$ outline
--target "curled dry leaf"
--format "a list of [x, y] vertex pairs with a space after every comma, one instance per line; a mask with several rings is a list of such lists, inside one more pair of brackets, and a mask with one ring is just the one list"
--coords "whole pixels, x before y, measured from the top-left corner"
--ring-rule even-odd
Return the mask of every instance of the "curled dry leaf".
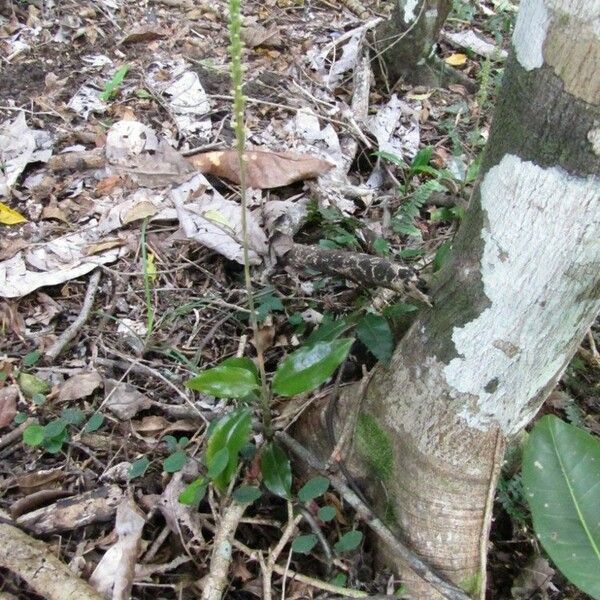
[[[314, 178], [325, 173], [331, 169], [333, 165], [327, 161], [308, 155], [291, 152], [274, 152], [263, 150], [251, 150], [244, 153], [246, 164], [246, 182], [249, 187], [261, 189], [267, 189], [285, 186], [297, 181]], [[236, 151], [229, 150], [203, 153], [188, 157], [190, 163], [203, 173], [225, 178], [239, 184], [239, 163]]]
[[125, 35], [118, 43], [118, 45], [124, 45], [142, 42], [148, 42], [163, 38], [164, 38], [166, 34], [164, 30], [158, 27], [151, 27], [146, 25], [144, 26], [137, 27], [125, 34]]
[[0, 428], [3, 428], [9, 425], [13, 420], [17, 412], [16, 407], [18, 396], [18, 386], [14, 384], [0, 389]]
[[106, 598], [111, 598], [115, 600], [127, 600], [130, 596], [135, 573], [135, 566], [140, 549], [142, 532], [145, 522], [144, 516], [131, 498], [126, 498], [118, 505], [115, 526], [115, 532], [118, 537], [117, 541], [103, 556], [90, 578], [91, 585]]
[[58, 397], [59, 401], [65, 402], [84, 398], [92, 394], [96, 389], [102, 385], [102, 377], [96, 370], [92, 372], [77, 374], [66, 381], [60, 388]]

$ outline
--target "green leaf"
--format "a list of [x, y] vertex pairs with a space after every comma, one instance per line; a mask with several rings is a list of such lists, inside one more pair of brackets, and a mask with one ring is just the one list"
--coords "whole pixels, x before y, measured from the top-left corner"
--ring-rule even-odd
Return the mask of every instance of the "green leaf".
[[165, 443], [169, 452], [174, 452], [177, 448], [177, 439], [172, 435], [166, 435], [162, 438]]
[[90, 418], [83, 429], [87, 433], [91, 433], [97, 431], [103, 424], [105, 418], [103, 414], [99, 412], [95, 412]]
[[328, 489], [330, 484], [329, 479], [323, 476], [316, 476], [307, 481], [298, 493], [298, 499], [302, 502], [308, 502], [324, 494]]
[[384, 151], [378, 151], [374, 152], [374, 156], [379, 157], [399, 167], [404, 168], [408, 168], [408, 165], [398, 156], [392, 153]]
[[115, 73], [113, 77], [110, 81], [106, 83], [104, 90], [100, 95], [100, 99], [105, 102], [109, 101], [117, 92], [119, 88], [123, 82], [126, 75], [130, 68], [129, 64], [125, 64], [120, 67]]
[[56, 437], [61, 435], [66, 428], [68, 424], [67, 420], [61, 417], [50, 422], [44, 426], [44, 437], [49, 440]]
[[412, 313], [418, 311], [418, 307], [412, 304], [403, 302], [399, 302], [394, 304], [386, 306], [383, 310], [383, 313], [386, 319], [398, 319], [404, 315]]
[[143, 456], [132, 463], [129, 470], [128, 475], [128, 479], [132, 480], [141, 476], [145, 473], [150, 464], [150, 460], [145, 456]]
[[387, 320], [383, 317], [368, 312], [357, 325], [356, 330], [356, 334], [358, 338], [378, 360], [385, 363], [389, 363], [393, 352], [394, 346], [393, 335]]
[[218, 451], [224, 448], [228, 448], [229, 461], [224, 471], [214, 478], [214, 483], [218, 490], [224, 490], [231, 480], [236, 471], [238, 462], [238, 456], [240, 451], [249, 441], [251, 430], [251, 413], [246, 409], [239, 409], [220, 419], [212, 431], [208, 441], [205, 456], [205, 464], [210, 465]]
[[345, 318], [334, 320], [326, 314], [318, 328], [314, 329], [306, 341], [307, 346], [320, 342], [330, 342], [337, 338], [346, 331], [351, 328], [351, 324]]
[[349, 552], [355, 550], [360, 544], [362, 540], [363, 536], [362, 532], [357, 530], [353, 530], [343, 535], [334, 546], [334, 550], [339, 553]]
[[65, 408], [61, 413], [61, 418], [65, 420], [69, 425], [73, 425], [77, 426], [81, 424], [85, 418], [85, 413], [81, 409], [75, 408]]
[[346, 358], [354, 341], [352, 338], [342, 338], [327, 342], [318, 342], [310, 346], [302, 347], [291, 354], [280, 364], [273, 379], [272, 386], [274, 392], [279, 395], [288, 397], [312, 390], [322, 384], [333, 374], [335, 370]]
[[320, 519], [325, 523], [334, 519], [336, 514], [334, 506], [322, 506], [319, 510], [318, 514]]
[[318, 512], [318, 516], [323, 522], [327, 522], [333, 520], [336, 515], [336, 509], [330, 505], [319, 508]]
[[419, 169], [428, 165], [430, 161], [433, 154], [434, 148], [430, 145], [419, 150], [413, 159], [410, 165], [411, 170], [415, 171]]
[[261, 469], [264, 484], [272, 493], [285, 498], [289, 498], [291, 491], [292, 475], [290, 462], [285, 452], [277, 445], [273, 442], [269, 442], [265, 447], [261, 456]]
[[217, 451], [212, 457], [210, 463], [208, 461], [207, 464], [208, 469], [207, 476], [209, 479], [213, 479], [220, 475], [224, 471], [227, 466], [229, 462], [229, 451], [227, 447], [224, 447]]
[[284, 307], [281, 301], [278, 297], [271, 293], [271, 294], [264, 295], [259, 298], [258, 305], [256, 309], [256, 315], [259, 323], [263, 322], [270, 312], [274, 312], [275, 311], [280, 312], [284, 311]]
[[317, 536], [313, 534], [299, 536], [294, 539], [291, 546], [292, 551], [297, 553], [304, 554], [309, 554], [314, 547], [317, 543]]
[[330, 579], [330, 583], [335, 586], [342, 587], [346, 586], [347, 582], [347, 576], [346, 574], [342, 572], [337, 574], [333, 577]]
[[37, 406], [41, 406], [45, 403], [46, 399], [46, 397], [44, 394], [36, 393], [32, 395], [32, 402]]
[[237, 502], [243, 504], [249, 504], [257, 500], [261, 496], [261, 492], [259, 488], [254, 486], [239, 486], [233, 493], [233, 499]]
[[19, 385], [20, 388], [25, 395], [32, 397], [36, 394], [45, 394], [50, 391], [50, 387], [49, 383], [30, 374], [21, 372], [18, 379]]
[[202, 372], [198, 375], [187, 382], [186, 386], [193, 390], [200, 391], [218, 398], [243, 398], [247, 396], [258, 389], [259, 385], [255, 374], [247, 369], [238, 367], [220, 365]]
[[180, 471], [183, 467], [187, 461], [187, 455], [184, 451], [180, 450], [173, 453], [166, 458], [163, 464], [163, 468], [166, 473], [174, 473]]
[[193, 506], [198, 506], [205, 496], [208, 484], [208, 480], [204, 477], [199, 477], [187, 486], [180, 494], [178, 499], [181, 504]]
[[566, 423], [550, 414], [540, 419], [530, 434], [523, 456], [523, 481], [537, 536], [548, 554], [563, 574], [583, 591], [596, 599], [600, 599], [600, 440], [584, 431]]
[[19, 425], [26, 421], [28, 417], [27, 413], [23, 412], [19, 412], [15, 415], [14, 419], [14, 423], [18, 425]]
[[38, 362], [42, 355], [41, 351], [36, 350], [26, 354], [23, 358], [22, 363], [24, 367], [29, 367], [33, 366]]
[[31, 424], [24, 430], [22, 436], [24, 444], [35, 447], [41, 445], [44, 439], [44, 428], [38, 424]]
[[61, 433], [54, 437], [50, 438], [45, 438], [42, 445], [46, 451], [52, 454], [56, 454], [61, 450], [64, 443], [68, 437], [68, 433], [65, 428]]
[[260, 383], [258, 367], [254, 361], [248, 357], [231, 357], [222, 361], [219, 366], [236, 367], [245, 369], [253, 373], [257, 383]]

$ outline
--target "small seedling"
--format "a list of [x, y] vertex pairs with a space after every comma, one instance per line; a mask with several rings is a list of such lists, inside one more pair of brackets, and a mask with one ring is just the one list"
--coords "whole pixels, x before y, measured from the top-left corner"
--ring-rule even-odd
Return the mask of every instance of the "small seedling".
[[130, 65], [126, 64], [120, 67], [115, 73], [110, 81], [106, 83], [103, 91], [100, 95], [100, 99], [105, 102], [109, 101], [116, 96], [130, 68]]

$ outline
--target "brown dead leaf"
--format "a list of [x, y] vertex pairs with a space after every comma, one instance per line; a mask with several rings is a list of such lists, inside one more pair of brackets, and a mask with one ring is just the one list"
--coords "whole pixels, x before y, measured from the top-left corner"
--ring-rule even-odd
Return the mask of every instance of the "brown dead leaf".
[[43, 220], [48, 220], [55, 219], [68, 224], [69, 221], [66, 214], [57, 206], [47, 206], [42, 209], [41, 218]]
[[140, 411], [149, 408], [152, 404], [150, 399], [136, 389], [133, 385], [123, 382], [119, 382], [115, 380], [105, 380], [106, 403], [106, 407], [120, 419], [125, 420], [132, 418]]
[[142, 219], [153, 216], [158, 212], [158, 208], [151, 202], [147, 201], [141, 201], [133, 206], [122, 218], [123, 225]]
[[102, 383], [102, 377], [97, 371], [78, 374], [70, 378], [61, 386], [58, 397], [59, 402], [66, 402], [79, 399], [84, 398], [92, 394]]
[[260, 25], [253, 25], [242, 29], [241, 37], [242, 39], [248, 47], [252, 48], [260, 46], [269, 47], [278, 47], [282, 46], [282, 40], [276, 25], [266, 28]]
[[99, 197], [105, 196], [113, 192], [115, 188], [123, 183], [123, 176], [119, 174], [102, 178], [97, 184], [95, 190], [95, 194]]
[[166, 418], [156, 415], [152, 415], [144, 417], [140, 420], [132, 421], [131, 425], [134, 431], [139, 434], [149, 435], [161, 433], [168, 427], [169, 423]]
[[16, 476], [16, 483], [20, 491], [26, 494], [32, 493], [57, 482], [63, 478], [63, 467], [59, 467], [51, 469], [38, 471], [33, 473], [29, 473]]
[[5, 427], [11, 424], [17, 412], [16, 407], [18, 396], [18, 385], [12, 385], [0, 389], [0, 429]]
[[[246, 182], [248, 186], [257, 189], [267, 189], [285, 186], [297, 181], [314, 178], [329, 171], [333, 166], [330, 162], [308, 155], [290, 152], [274, 152], [263, 150], [253, 150], [245, 153], [247, 171]], [[202, 153], [188, 157], [188, 161], [201, 172], [228, 179], [239, 184], [239, 167], [237, 153], [233, 150]]]
[[146, 26], [141, 26], [134, 29], [125, 35], [118, 43], [118, 45], [124, 45], [142, 42], [148, 42], [163, 38], [164, 38], [166, 34], [163, 28]]
[[131, 498], [126, 498], [118, 505], [115, 526], [115, 531], [118, 537], [117, 541], [103, 556], [90, 578], [91, 585], [100, 593], [115, 600], [127, 600], [130, 596], [135, 574], [135, 566], [141, 546], [142, 531], [145, 523], [145, 517]]

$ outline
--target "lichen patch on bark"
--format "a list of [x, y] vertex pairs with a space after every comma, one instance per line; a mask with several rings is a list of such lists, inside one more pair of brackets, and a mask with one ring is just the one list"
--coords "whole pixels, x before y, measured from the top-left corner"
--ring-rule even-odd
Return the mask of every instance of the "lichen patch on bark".
[[[481, 205], [487, 216], [481, 235], [484, 244], [481, 269], [484, 292], [491, 303], [478, 317], [453, 331], [452, 338], [458, 355], [443, 368], [447, 383], [465, 397], [465, 405], [460, 414], [471, 427], [486, 431], [492, 422], [498, 423], [506, 435], [514, 434], [531, 419], [538, 406], [530, 402], [565, 365], [573, 339], [583, 335], [581, 315], [589, 309], [588, 302], [594, 302], [600, 310], [600, 303], [586, 293], [591, 281], [600, 278], [600, 242], [596, 235], [600, 222], [600, 180], [592, 175], [584, 178], [571, 176], [559, 168], [544, 168], [508, 154], [486, 174], [481, 186]], [[571, 277], [574, 268], [586, 275]]]
[[528, 71], [537, 68], [541, 68], [544, 62], [543, 47], [550, 22], [550, 18], [544, 0], [522, 0], [513, 35], [513, 44], [518, 62]]

